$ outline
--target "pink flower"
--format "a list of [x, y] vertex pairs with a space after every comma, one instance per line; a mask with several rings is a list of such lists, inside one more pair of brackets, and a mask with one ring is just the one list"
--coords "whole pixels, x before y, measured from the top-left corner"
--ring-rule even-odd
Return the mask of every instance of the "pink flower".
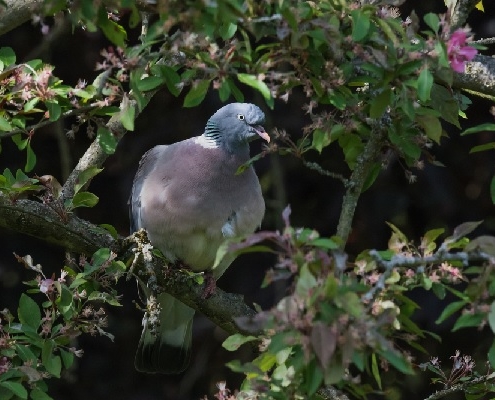
[[465, 66], [466, 62], [472, 60], [477, 53], [476, 49], [470, 46], [466, 45], [467, 36], [465, 31], [461, 29], [457, 29], [451, 36], [447, 44], [447, 51], [450, 64], [453, 70], [462, 74], [465, 70]]

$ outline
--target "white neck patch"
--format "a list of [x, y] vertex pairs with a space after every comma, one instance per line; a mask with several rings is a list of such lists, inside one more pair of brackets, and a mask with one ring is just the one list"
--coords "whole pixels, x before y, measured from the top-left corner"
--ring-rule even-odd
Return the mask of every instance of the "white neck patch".
[[217, 148], [219, 147], [219, 143], [214, 139], [205, 135], [204, 135], [199, 136], [194, 138], [194, 142], [204, 148], [210, 149]]

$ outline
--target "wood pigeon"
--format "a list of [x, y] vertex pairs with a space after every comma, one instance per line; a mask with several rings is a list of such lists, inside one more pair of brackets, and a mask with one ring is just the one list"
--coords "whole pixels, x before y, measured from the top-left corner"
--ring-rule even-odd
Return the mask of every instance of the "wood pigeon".
[[[269, 142], [270, 138], [261, 125], [264, 121], [264, 113], [257, 106], [247, 103], [232, 103], [221, 108], [209, 119], [202, 135], [169, 145], [160, 145], [151, 149], [142, 157], [133, 184], [130, 200], [131, 231], [135, 231], [144, 228], [152, 245], [160, 250], [171, 262], [180, 261], [195, 271], [211, 271], [215, 279], [219, 278], [234, 259], [227, 257], [213, 271], [212, 269], [218, 248], [225, 239], [252, 233], [261, 223], [265, 209], [259, 181], [252, 167], [247, 168], [243, 173], [237, 174], [238, 168], [249, 160], [249, 142], [259, 136]], [[135, 360], [136, 369], [143, 372], [179, 373], [188, 366], [191, 348], [191, 331], [194, 311], [167, 293], [158, 295], [160, 310], [158, 332], [153, 332], [146, 313], [143, 320], [143, 330]]]

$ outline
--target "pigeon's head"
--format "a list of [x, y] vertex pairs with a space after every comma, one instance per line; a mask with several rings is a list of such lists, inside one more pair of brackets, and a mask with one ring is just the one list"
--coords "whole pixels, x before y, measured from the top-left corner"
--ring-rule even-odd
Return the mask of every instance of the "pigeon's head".
[[246, 103], [231, 103], [219, 109], [209, 120], [206, 126], [205, 134], [213, 137], [220, 142], [230, 148], [234, 148], [245, 145], [248, 142], [258, 137], [262, 138], [270, 143], [270, 138], [263, 127], [265, 116], [261, 109], [254, 104]]

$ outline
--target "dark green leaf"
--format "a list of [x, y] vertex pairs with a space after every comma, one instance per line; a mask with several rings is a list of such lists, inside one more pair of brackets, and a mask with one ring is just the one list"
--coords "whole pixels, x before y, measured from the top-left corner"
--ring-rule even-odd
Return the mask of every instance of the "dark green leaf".
[[479, 132], [488, 131], [495, 131], [495, 124], [493, 123], [484, 123], [486, 124], [482, 124], [472, 127], [461, 132], [461, 135], [465, 135]]
[[442, 134], [442, 127], [440, 122], [438, 118], [434, 116], [430, 115], [416, 115], [416, 122], [422, 127], [426, 134], [428, 138], [429, 138], [438, 144], [440, 143], [440, 139]]
[[111, 20], [106, 17], [106, 12], [104, 16], [98, 19], [98, 25], [101, 29], [107, 38], [114, 44], [119, 47], [123, 48], [126, 46], [125, 42], [127, 38], [127, 32], [122, 26]]
[[352, 39], [358, 42], [365, 38], [369, 31], [371, 24], [369, 15], [365, 13], [362, 9], [356, 9], [351, 11], [351, 15], [353, 24], [352, 33]]
[[74, 353], [67, 351], [63, 349], [60, 349], [60, 353], [63, 364], [66, 369], [70, 368], [73, 364], [74, 360]]
[[413, 374], [414, 371], [411, 365], [404, 356], [397, 351], [392, 349], [388, 349], [386, 350], [382, 350], [377, 353], [391, 363], [391, 365], [401, 372], [405, 374]]
[[452, 327], [452, 332], [456, 331], [462, 328], [470, 327], [474, 327], [478, 328], [485, 318], [485, 315], [480, 313], [476, 313], [474, 314], [464, 314], [460, 316], [454, 325], [453, 329]]
[[75, 185], [74, 187], [74, 191], [75, 193], [79, 192], [82, 187], [86, 185], [87, 182], [102, 171], [104, 170], [99, 168], [95, 166], [91, 166], [85, 170], [80, 172]]
[[254, 75], [243, 73], [238, 73], [237, 77], [239, 81], [247, 85], [252, 87], [260, 92], [263, 96], [269, 107], [273, 109], [274, 101], [271, 95], [270, 90], [267, 85], [263, 81], [259, 79]]
[[222, 347], [229, 351], [235, 351], [241, 347], [245, 343], [253, 341], [258, 340], [258, 338], [254, 336], [247, 336], [240, 334], [234, 334], [230, 336], [222, 343]]
[[316, 129], [313, 133], [312, 146], [315, 149], [320, 153], [322, 152], [323, 148], [327, 146], [331, 143], [330, 134], [325, 130], [320, 129]]
[[98, 203], [99, 199], [97, 196], [92, 193], [88, 192], [79, 192], [74, 195], [74, 196], [72, 200], [72, 206], [73, 208], [82, 207], [92, 207], [96, 205]]
[[18, 310], [18, 317], [20, 322], [36, 330], [37, 330], [40, 325], [41, 321], [41, 314], [40, 309], [37, 303], [30, 297], [23, 293], [21, 295]]
[[495, 142], [490, 142], [488, 143], [476, 146], [473, 147], [469, 152], [470, 154], [483, 151], [495, 149]]
[[439, 29], [440, 23], [439, 16], [438, 18], [437, 14], [431, 13], [429, 13], [424, 16], [424, 20], [427, 25], [436, 33], [437, 33]]
[[0, 62], [4, 64], [3, 65], [0, 69], [1, 70], [3, 71], [4, 67], [8, 67], [16, 62], [16, 56], [12, 48], [8, 47], [1, 47], [0, 50]]
[[104, 126], [100, 126], [97, 131], [97, 140], [99, 144], [103, 150], [106, 154], [112, 154], [115, 152], [117, 144], [117, 140], [110, 130]]
[[417, 83], [417, 89], [418, 97], [421, 101], [426, 102], [430, 100], [432, 87], [433, 87], [433, 75], [426, 66], [421, 72], [418, 78]]
[[10, 122], [6, 120], [3, 116], [0, 116], [0, 131], [11, 131], [13, 128]]
[[495, 204], [495, 175], [494, 175], [491, 180], [490, 185], [490, 192], [492, 203]]
[[375, 353], [373, 353], [371, 357], [371, 368], [373, 376], [377, 384], [379, 389], [382, 390], [382, 385], [381, 378], [378, 366], [377, 358]]
[[54, 350], [56, 346], [53, 340], [46, 339], [44, 343], [42, 349], [42, 363], [45, 368], [47, 372], [56, 377], [60, 377], [61, 367], [61, 361], [60, 357], [53, 354]]
[[30, 396], [32, 400], [54, 400], [49, 395], [40, 389], [39, 388], [35, 388], [30, 392]]
[[445, 307], [441, 314], [435, 322], [437, 324], [439, 324], [445, 321], [445, 320], [464, 307], [467, 303], [466, 301], [457, 301], [451, 303]]
[[28, 393], [26, 389], [21, 383], [10, 381], [2, 381], [4, 382], [0, 382], [0, 386], [5, 388], [21, 399], [27, 399], [28, 395]]
[[493, 333], [494, 332], [495, 334], [495, 302], [492, 302], [491, 307], [490, 305], [490, 310], [488, 314], [488, 322], [490, 327]]
[[179, 95], [181, 90], [179, 84], [181, 79], [178, 73], [174, 69], [170, 67], [165, 65], [160, 65], [160, 72], [166, 83], [168, 89], [172, 95], [177, 96]]
[[31, 144], [31, 140], [29, 140], [27, 144], [27, 157], [26, 164], [24, 170], [27, 172], [33, 171], [32, 170], [36, 164], [36, 155], [32, 149]]
[[124, 128], [129, 131], [134, 131], [135, 112], [135, 108], [133, 102], [132, 103], [126, 95], [122, 100], [121, 105], [120, 120]]
[[137, 81], [137, 86], [140, 91], [148, 91], [156, 88], [161, 85], [165, 82], [165, 79], [161, 77], [157, 76], [149, 76]]
[[200, 104], [204, 99], [208, 91], [210, 84], [210, 80], [202, 80], [196, 85], [191, 87], [191, 88], [185, 97], [183, 107], [194, 107]]
[[386, 89], [377, 96], [371, 100], [370, 111], [370, 118], [380, 118], [387, 109], [391, 104], [393, 98], [391, 89]]
[[495, 339], [492, 343], [488, 352], [488, 359], [493, 369], [495, 366]]
[[55, 121], [59, 119], [62, 111], [61, 107], [58, 103], [54, 102], [45, 102], [49, 115], [49, 120], [51, 121]]
[[[459, 106], [457, 102], [453, 96], [452, 91], [448, 89], [441, 85], [434, 83], [431, 92], [431, 100], [430, 104], [433, 109], [439, 112], [442, 119], [454, 125], [458, 128], [461, 128], [458, 120], [459, 114]], [[413, 103], [409, 101], [410, 105]]]

